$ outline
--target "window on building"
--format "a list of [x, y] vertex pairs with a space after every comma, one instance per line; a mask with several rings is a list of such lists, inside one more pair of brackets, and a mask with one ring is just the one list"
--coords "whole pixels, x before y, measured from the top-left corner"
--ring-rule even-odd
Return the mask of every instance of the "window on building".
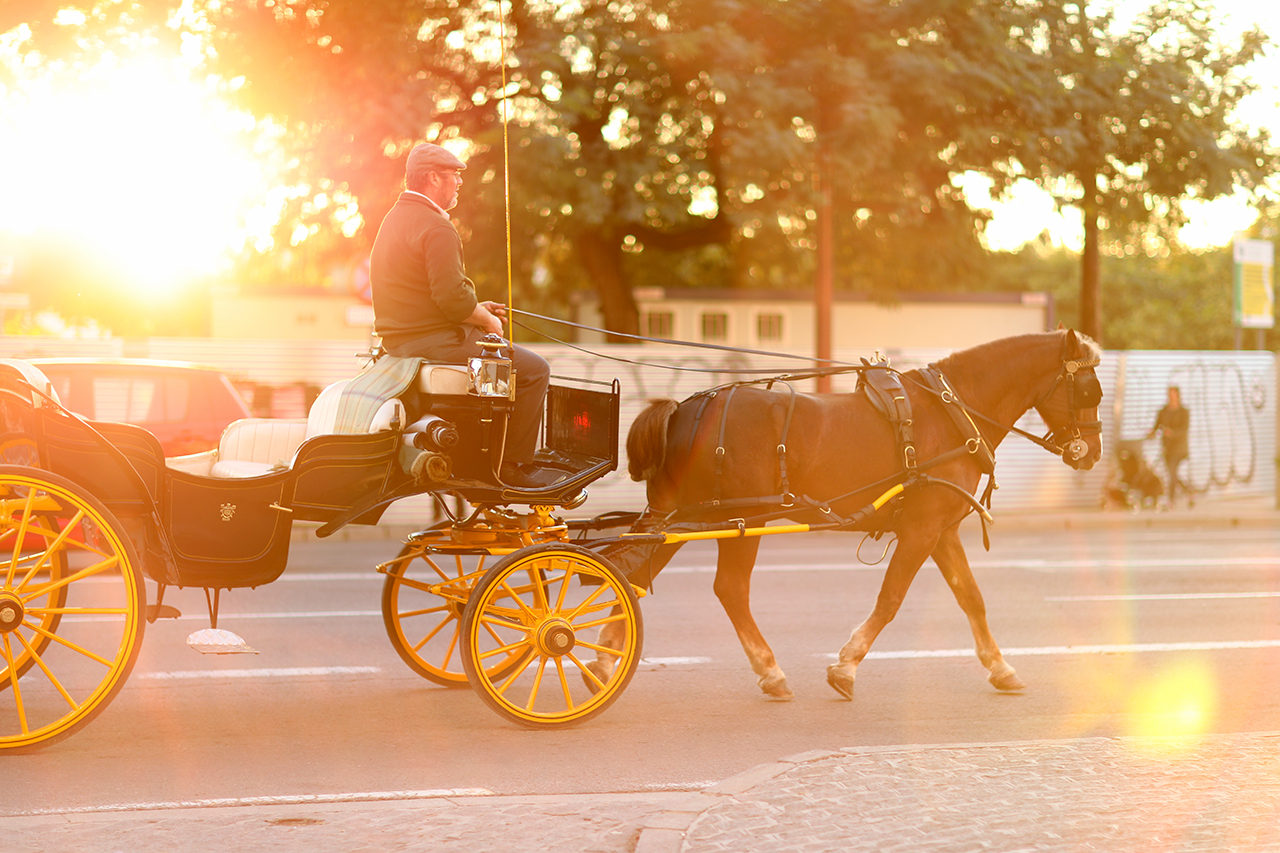
[[728, 337], [728, 315], [719, 312], [702, 313], [701, 319], [702, 341], [726, 341]]
[[763, 342], [780, 342], [783, 338], [783, 315], [774, 313], [762, 313], [757, 316], [757, 338]]
[[674, 335], [674, 314], [669, 311], [649, 311], [644, 314], [642, 326], [645, 336], [655, 338], [672, 339]]

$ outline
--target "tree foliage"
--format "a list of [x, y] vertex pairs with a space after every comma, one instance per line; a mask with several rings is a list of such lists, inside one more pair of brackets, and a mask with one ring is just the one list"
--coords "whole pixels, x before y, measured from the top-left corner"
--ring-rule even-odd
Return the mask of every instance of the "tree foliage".
[[[306, 281], [362, 258], [400, 186], [405, 155], [416, 141], [466, 144], [470, 167], [457, 217], [468, 243], [469, 268], [488, 296], [502, 299], [510, 265], [520, 305], [560, 311], [573, 290], [596, 290], [609, 329], [638, 332], [633, 287], [649, 285], [808, 289], [813, 285], [820, 190], [830, 191], [837, 287], [891, 296], [899, 290], [978, 290], [1008, 271], [979, 244], [985, 214], [969, 208], [954, 179], [970, 169], [994, 176], [999, 187], [1026, 176], [1085, 211], [1087, 235], [1078, 318], [1094, 337], [1129, 333], [1102, 322], [1097, 308], [1102, 256], [1117, 247], [1155, 241], [1180, 222], [1184, 197], [1211, 198], [1238, 186], [1256, 189], [1272, 165], [1268, 139], [1230, 124], [1229, 112], [1251, 88], [1238, 73], [1266, 42], [1256, 31], [1231, 48], [1217, 43], [1208, 9], [1200, 0], [1164, 0], [1125, 29], [1066, 0], [901, 0], [893, 4], [851, 0], [385, 0], [110, 0], [33, 3], [4, 6], [0, 32], [26, 21], [29, 50], [51, 57], [73, 57], [87, 34], [104, 39], [142, 32], [173, 42], [197, 38], [228, 97], [279, 127], [292, 194], [269, 255], [246, 257], [242, 270], [257, 281]], [[48, 24], [57, 10], [77, 6], [88, 16], [81, 30]], [[1105, 270], [1118, 276], [1128, 262], [1107, 256]]]

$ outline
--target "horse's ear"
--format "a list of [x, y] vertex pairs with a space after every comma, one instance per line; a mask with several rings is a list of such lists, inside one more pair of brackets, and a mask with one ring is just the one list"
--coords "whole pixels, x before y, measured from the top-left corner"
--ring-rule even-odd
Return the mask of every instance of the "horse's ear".
[[1074, 353], [1074, 352], [1078, 351], [1079, 344], [1077, 335], [1074, 329], [1068, 329], [1066, 333], [1066, 341], [1070, 351]]
[[1062, 330], [1066, 328], [1064, 322], [1060, 320], [1057, 326], [1057, 330]]

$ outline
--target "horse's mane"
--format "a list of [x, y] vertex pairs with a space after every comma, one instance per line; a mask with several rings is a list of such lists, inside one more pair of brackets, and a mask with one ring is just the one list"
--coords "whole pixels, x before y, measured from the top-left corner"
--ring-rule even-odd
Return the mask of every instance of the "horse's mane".
[[[1024, 349], [1033, 342], [1044, 341], [1049, 335], [1063, 339], [1070, 330], [1060, 329], [1055, 331], [1018, 335], [985, 342], [966, 349], [955, 352], [941, 359], [936, 363], [938, 368], [946, 373], [957, 365], [975, 362], [982, 364], [1000, 363], [1003, 358]], [[1102, 355], [1101, 347], [1089, 336], [1075, 332], [1082, 353], [1065, 353], [1066, 357], [1072, 358], [1084, 353], [1100, 359]]]

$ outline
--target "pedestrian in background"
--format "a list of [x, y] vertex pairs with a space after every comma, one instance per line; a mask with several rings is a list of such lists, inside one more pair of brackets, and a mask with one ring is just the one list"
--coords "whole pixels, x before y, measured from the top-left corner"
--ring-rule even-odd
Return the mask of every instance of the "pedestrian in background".
[[1167, 390], [1167, 404], [1158, 412], [1154, 426], [1146, 438], [1160, 434], [1164, 461], [1167, 472], [1167, 507], [1173, 507], [1179, 487], [1186, 494], [1189, 506], [1194, 506], [1194, 499], [1191, 490], [1178, 474], [1178, 468], [1189, 455], [1189, 411], [1181, 404], [1180, 389], [1176, 386], [1169, 386]]

